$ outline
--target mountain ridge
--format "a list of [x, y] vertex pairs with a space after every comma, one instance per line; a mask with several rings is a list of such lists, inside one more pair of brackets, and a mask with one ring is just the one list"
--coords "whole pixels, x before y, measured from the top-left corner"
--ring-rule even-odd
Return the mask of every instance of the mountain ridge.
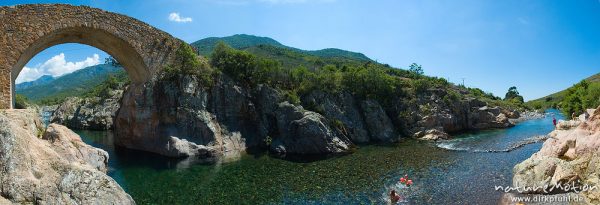
[[223, 41], [230, 46], [237, 49], [243, 50], [261, 45], [268, 45], [280, 48], [287, 49], [301, 53], [314, 56], [328, 58], [348, 58], [353, 60], [366, 61], [373, 61], [364, 54], [357, 52], [349, 51], [337, 48], [326, 48], [318, 50], [305, 50], [284, 45], [281, 43], [269, 37], [265, 37], [245, 34], [237, 34], [232, 36], [220, 37], [208, 37], [191, 43], [191, 45], [197, 49], [199, 54], [205, 56], [210, 56], [215, 46], [219, 41]]
[[44, 85], [49, 83], [55, 80], [56, 78], [50, 75], [44, 75], [33, 81], [23, 82], [15, 85], [15, 88], [17, 92], [23, 91], [22, 90], [33, 86]]
[[116, 75], [120, 72], [125, 72], [122, 68], [105, 64], [93, 65], [56, 78], [52, 81], [44, 84], [31, 86], [17, 91], [17, 93], [22, 95], [34, 102], [40, 102], [44, 100], [50, 100], [47, 98], [58, 99], [73, 96], [81, 95], [106, 80], [109, 75]]

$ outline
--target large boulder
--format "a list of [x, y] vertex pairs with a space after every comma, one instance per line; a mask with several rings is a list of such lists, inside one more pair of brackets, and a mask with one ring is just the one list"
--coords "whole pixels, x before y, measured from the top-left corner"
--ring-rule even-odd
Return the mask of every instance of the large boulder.
[[54, 112], [49, 122], [61, 124], [73, 129], [86, 130], [109, 130], [114, 129], [114, 125], [113, 121], [120, 106], [121, 98], [123, 94], [123, 90], [111, 90], [109, 93], [108, 98], [95, 97], [83, 99], [76, 97], [70, 97], [60, 104]]
[[56, 123], [68, 126], [70, 122], [74, 117], [82, 101], [82, 99], [77, 97], [68, 97], [60, 104], [58, 106], [54, 111], [52, 117], [50, 118], [50, 122], [52, 123]]
[[36, 112], [31, 110], [5, 110], [0, 113], [0, 178], [1, 182], [0, 195], [4, 198], [0, 201], [22, 204], [135, 204], [131, 197], [111, 178], [105, 174], [108, 156], [106, 152], [83, 143], [78, 136], [63, 126], [52, 124], [45, 134]]
[[[244, 150], [243, 140], [223, 140], [227, 138], [239, 138], [239, 134], [231, 131], [221, 124], [216, 115], [207, 110], [210, 98], [208, 89], [199, 83], [198, 79], [192, 76], [179, 76], [178, 80], [157, 81], [144, 85], [131, 85], [123, 96], [121, 108], [118, 113], [115, 122], [115, 143], [128, 148], [152, 152], [173, 157], [188, 157], [193, 156], [203, 158], [209, 158], [230, 153], [239, 153], [238, 150], [228, 150], [227, 147], [233, 147]], [[228, 146], [224, 143], [238, 143], [242, 143], [234, 146]]]
[[509, 118], [503, 113], [501, 113], [500, 107], [491, 107], [486, 106], [474, 109], [470, 112], [468, 120], [469, 124], [469, 128], [477, 130], [492, 128], [504, 128], [514, 126], [509, 120]]
[[[331, 94], [321, 91], [314, 91], [303, 97], [302, 102], [304, 106], [309, 110], [317, 112], [323, 115], [327, 118], [337, 121], [342, 124], [347, 135], [354, 143], [366, 143], [371, 141], [371, 139], [378, 139], [377, 136], [370, 136], [366, 124], [370, 123], [364, 119], [361, 111], [361, 107], [350, 93], [344, 92], [337, 94]], [[378, 118], [379, 117], [370, 115], [370, 117]], [[381, 109], [374, 108], [377, 112]], [[382, 116], [378, 119], [384, 120]], [[385, 125], [391, 125], [391, 123]]]
[[273, 139], [272, 150], [289, 154], [332, 154], [348, 152], [352, 145], [349, 139], [340, 132], [338, 128], [334, 128], [330, 124], [324, 117], [317, 113], [305, 110], [300, 106], [296, 106], [287, 102], [281, 102], [276, 112], [277, 124], [281, 135]]
[[369, 131], [371, 140], [377, 142], [397, 142], [400, 138], [399, 134], [395, 131], [394, 127], [390, 119], [386, 113], [377, 101], [371, 100], [366, 100], [361, 102], [361, 106], [365, 120], [366, 125]]
[[42, 135], [42, 139], [46, 140], [52, 144], [54, 150], [66, 159], [72, 162], [77, 162], [81, 164], [87, 164], [101, 171], [106, 172], [109, 157], [107, 152], [101, 149], [97, 149], [85, 144], [79, 136], [71, 130], [64, 126], [57, 124], [50, 124]]

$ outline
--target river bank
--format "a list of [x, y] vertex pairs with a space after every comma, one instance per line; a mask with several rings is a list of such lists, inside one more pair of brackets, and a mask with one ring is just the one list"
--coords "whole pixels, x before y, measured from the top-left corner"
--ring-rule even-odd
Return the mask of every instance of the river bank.
[[[513, 166], [527, 158], [541, 147], [541, 143], [528, 144], [509, 152], [470, 152], [476, 150], [502, 150], [524, 141], [534, 136], [545, 134], [552, 130], [551, 118], [542, 118], [522, 122], [511, 128], [473, 132], [454, 136], [452, 140], [435, 142], [407, 139], [403, 139], [397, 144], [385, 146], [370, 145], [361, 147], [350, 155], [303, 163], [289, 161], [271, 157], [265, 152], [245, 154], [237, 161], [224, 163], [219, 162], [212, 164], [190, 164], [185, 161], [179, 161], [149, 153], [124, 150], [115, 148], [111, 140], [113, 136], [109, 132], [77, 131], [85, 142], [107, 151], [111, 157], [108, 174], [116, 180], [139, 204], [150, 203], [237, 203], [241, 201], [260, 204], [269, 203], [303, 204], [310, 203], [384, 203], [390, 189], [395, 187], [412, 204], [482, 204], [501, 200], [502, 192], [494, 190], [494, 186], [507, 186], [511, 184]], [[415, 184], [410, 188], [402, 188], [398, 186], [398, 179], [407, 173]], [[550, 111], [558, 116], [559, 112]]]
[[50, 124], [47, 128], [42, 123], [36, 110], [0, 110], [0, 179], [2, 187], [0, 191], [0, 204], [129, 204], [135, 204], [132, 198], [110, 177], [106, 175], [108, 155], [104, 150], [90, 146], [83, 142], [79, 136], [64, 126], [56, 124]]
[[532, 197], [553, 194], [569, 193], [577, 199], [571, 199], [568, 203], [598, 204], [600, 201], [600, 197], [598, 173], [600, 173], [600, 157], [597, 152], [600, 146], [599, 140], [600, 134], [600, 107], [597, 109], [591, 109], [587, 110], [588, 113], [569, 121], [560, 121], [554, 130], [548, 134], [549, 138], [540, 150], [527, 159], [521, 162], [514, 167], [513, 187], [522, 187], [520, 194], [532, 194], [527, 196]]

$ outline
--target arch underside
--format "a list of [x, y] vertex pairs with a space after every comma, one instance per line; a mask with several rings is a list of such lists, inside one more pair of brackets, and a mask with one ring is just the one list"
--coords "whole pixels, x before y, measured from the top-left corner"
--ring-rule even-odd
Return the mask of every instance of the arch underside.
[[45, 35], [28, 47], [19, 57], [16, 63], [11, 70], [11, 79], [14, 82], [21, 71], [28, 61], [41, 51], [53, 46], [66, 43], [78, 43], [92, 46], [104, 51], [121, 63], [127, 72], [132, 82], [137, 83], [142, 83], [150, 78], [150, 71], [146, 66], [143, 59], [134, 48], [125, 41], [101, 29], [97, 29], [78, 27], [61, 29]]
[[101, 49], [112, 56], [123, 65], [133, 84], [143, 84], [152, 80], [155, 74], [165, 67], [173, 58], [173, 52], [180, 46], [182, 41], [164, 32], [136, 19], [123, 15], [84, 6], [75, 6], [63, 4], [25, 4], [16, 6], [0, 7], [0, 47], [0, 109], [9, 109], [13, 107], [15, 94], [14, 87], [15, 80], [28, 61], [40, 52], [52, 46], [67, 43], [80, 43]]
[[78, 43], [92, 46], [104, 51], [113, 57], [122, 64], [128, 75], [132, 83], [142, 83], [150, 79], [150, 72], [145, 64], [143, 59], [133, 47], [127, 42], [103, 30], [90, 28], [78, 27], [60, 29], [55, 31], [40, 38], [28, 47], [18, 58], [17, 62], [12, 66], [11, 73], [11, 85], [12, 107], [14, 107], [16, 94], [15, 83], [17, 77], [27, 63], [36, 55], [40, 52], [50, 47], [61, 44], [68, 43]]

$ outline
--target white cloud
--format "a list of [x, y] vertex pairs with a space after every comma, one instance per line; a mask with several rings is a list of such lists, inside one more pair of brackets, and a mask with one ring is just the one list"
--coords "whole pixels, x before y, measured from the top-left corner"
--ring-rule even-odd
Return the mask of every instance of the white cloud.
[[93, 56], [89, 57], [82, 61], [76, 62], [66, 62], [64, 53], [59, 53], [61, 54], [55, 56], [43, 63], [37, 65], [33, 67], [24, 67], [17, 78], [16, 83], [26, 82], [35, 80], [44, 75], [51, 75], [55, 77], [61, 76], [79, 70], [83, 68], [100, 64], [100, 58], [98, 54], [93, 54]]
[[192, 22], [192, 18], [190, 17], [181, 17], [179, 13], [173, 12], [169, 14], [169, 20], [172, 21], [180, 23], [183, 23]]

